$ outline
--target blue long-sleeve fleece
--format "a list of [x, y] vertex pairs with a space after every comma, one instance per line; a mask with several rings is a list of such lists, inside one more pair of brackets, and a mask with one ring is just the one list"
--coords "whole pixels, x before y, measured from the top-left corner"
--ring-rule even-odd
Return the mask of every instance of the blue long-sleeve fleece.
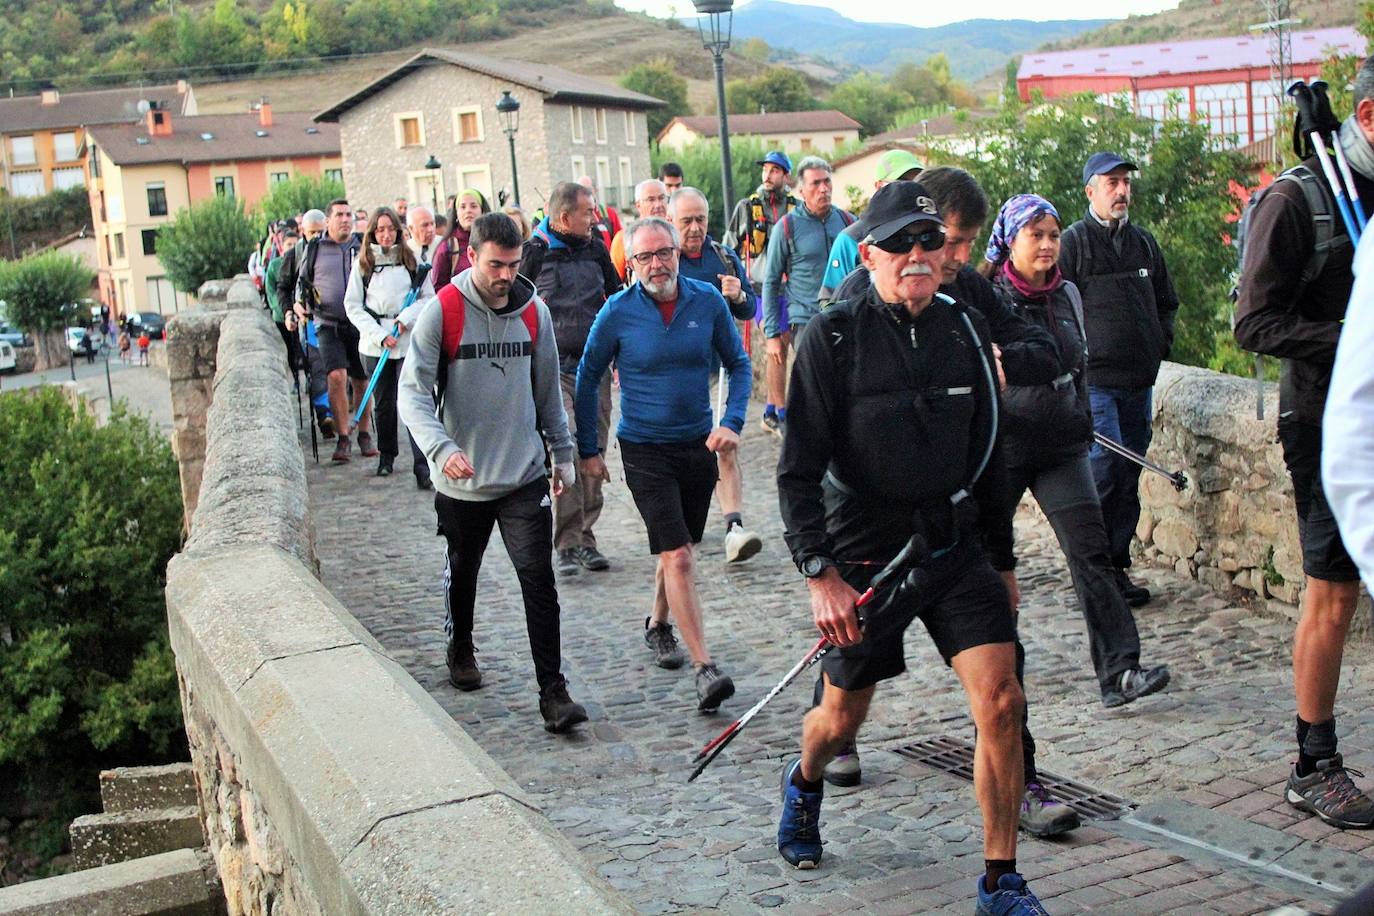
[[679, 275], [678, 299], [671, 322], [665, 327], [657, 305], [639, 282], [608, 299], [592, 325], [577, 372], [575, 407], [578, 453], [584, 458], [599, 454], [596, 432], [599, 382], [613, 360], [619, 369], [621, 415], [616, 436], [635, 443], [665, 443], [704, 439], [712, 429], [711, 381], [713, 353], [729, 371], [728, 399], [721, 425], [740, 433], [752, 382], [750, 362], [725, 301], [714, 287]]

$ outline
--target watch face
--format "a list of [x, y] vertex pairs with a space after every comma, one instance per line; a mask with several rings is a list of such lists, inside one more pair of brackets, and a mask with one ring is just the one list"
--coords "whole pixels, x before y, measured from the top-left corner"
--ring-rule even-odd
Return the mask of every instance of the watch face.
[[805, 560], [802, 568], [803, 574], [808, 577], [813, 578], [817, 576], [823, 571], [824, 565], [823, 561], [820, 557], [812, 556]]

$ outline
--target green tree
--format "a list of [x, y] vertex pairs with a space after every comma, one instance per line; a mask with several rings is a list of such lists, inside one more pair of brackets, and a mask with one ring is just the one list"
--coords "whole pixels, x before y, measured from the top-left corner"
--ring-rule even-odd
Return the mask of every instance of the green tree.
[[[652, 151], [651, 165], [655, 175], [663, 162], [672, 160], [682, 166], [685, 184], [695, 187], [705, 195], [710, 205], [709, 211], [708, 232], [718, 241], [722, 239], [724, 226], [721, 157], [721, 148], [718, 139], [694, 141], [680, 149], [663, 148]], [[759, 183], [760, 169], [757, 163], [768, 150], [759, 139], [747, 137], [731, 137], [732, 176], [736, 201], [750, 194]]]
[[0, 261], [0, 301], [5, 302], [8, 320], [34, 335], [43, 366], [53, 365], [55, 356], [50, 332], [61, 329], [73, 314], [76, 303], [86, 294], [94, 280], [94, 274], [79, 258], [51, 251], [14, 261]]
[[839, 84], [827, 100], [827, 104], [860, 122], [863, 135], [868, 136], [891, 128], [895, 114], [913, 106], [912, 97], [892, 88], [877, 77], [867, 72], [861, 72]]
[[323, 210], [330, 201], [344, 196], [345, 190], [342, 182], [329, 178], [298, 174], [289, 179], [273, 185], [256, 206], [256, 213], [262, 222], [296, 216], [312, 208]]
[[74, 410], [58, 390], [47, 387], [0, 396], [0, 479], [6, 480], [6, 499], [0, 502], [0, 763], [0, 779], [28, 778], [59, 783], [90, 779], [90, 768], [111, 762], [100, 751], [123, 764], [184, 754], [174, 664], [168, 647], [163, 590], [166, 564], [180, 544], [182, 511], [177, 469], [167, 440], [147, 421], [117, 407], [108, 424], [99, 427], [89, 412]]
[[759, 64], [767, 64], [772, 50], [769, 45], [763, 38], [753, 37], [745, 41], [740, 50], [740, 54], [746, 59]]
[[648, 132], [651, 139], [656, 137], [673, 118], [691, 114], [691, 109], [687, 96], [687, 83], [667, 60], [658, 60], [639, 64], [627, 71], [620, 79], [620, 85], [624, 88], [660, 99], [667, 103], [666, 107], [647, 111]]
[[727, 108], [731, 114], [754, 114], [763, 111], [774, 112], [802, 111], [815, 109], [817, 104], [809, 86], [803, 76], [795, 70], [782, 67], [771, 67], [753, 78], [730, 81], [727, 85]]
[[172, 284], [181, 291], [195, 293], [205, 281], [234, 276], [242, 271], [256, 243], [255, 230], [240, 200], [228, 196], [212, 198], [178, 211], [172, 223], [165, 225], [158, 230], [157, 243], [158, 256]]

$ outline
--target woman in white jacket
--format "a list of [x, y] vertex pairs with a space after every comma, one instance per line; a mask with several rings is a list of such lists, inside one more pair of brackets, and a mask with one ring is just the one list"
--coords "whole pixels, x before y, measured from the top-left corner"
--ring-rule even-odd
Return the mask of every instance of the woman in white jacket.
[[[392, 209], [380, 206], [373, 211], [345, 292], [345, 313], [360, 332], [359, 350], [367, 373], [373, 373], [385, 349], [391, 351], [373, 395], [380, 455], [377, 476], [390, 476], [398, 452], [397, 433], [397, 386], [409, 340], [408, 332], [435, 292], [426, 272], [421, 272], [411, 249], [400, 238], [400, 220]], [[427, 461], [412, 438], [410, 440], [417, 486], [421, 489], [432, 489]]]

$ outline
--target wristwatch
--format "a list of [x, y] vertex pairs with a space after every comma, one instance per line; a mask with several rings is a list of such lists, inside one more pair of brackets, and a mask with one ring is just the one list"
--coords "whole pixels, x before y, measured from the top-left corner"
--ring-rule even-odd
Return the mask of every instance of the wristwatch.
[[804, 576], [811, 579], [819, 578], [827, 568], [835, 568], [836, 564], [832, 558], [821, 555], [813, 555], [806, 558], [802, 563], [800, 569]]

